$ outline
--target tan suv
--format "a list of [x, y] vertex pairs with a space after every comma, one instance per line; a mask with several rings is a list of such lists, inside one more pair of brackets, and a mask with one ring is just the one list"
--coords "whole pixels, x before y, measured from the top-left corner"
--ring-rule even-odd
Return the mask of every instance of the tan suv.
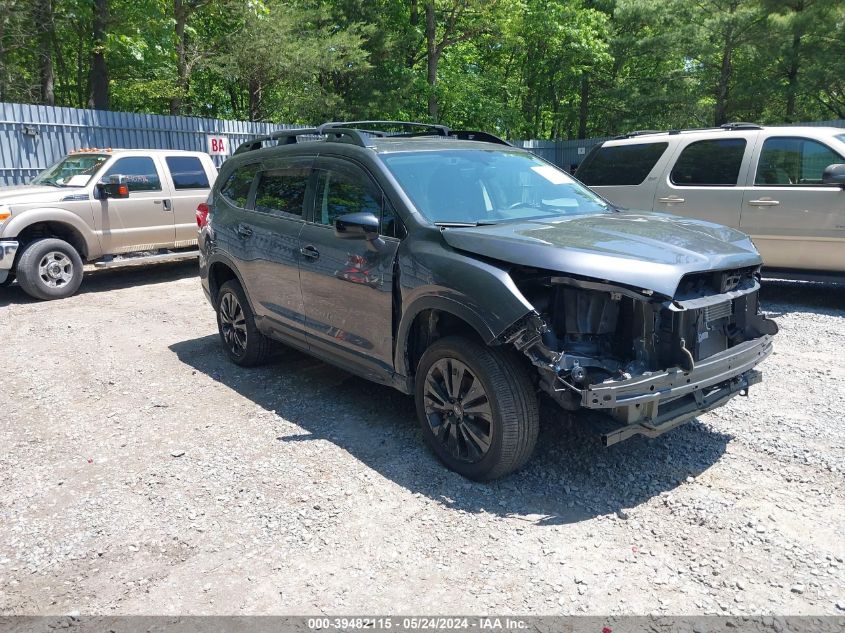
[[769, 127], [740, 123], [714, 129], [665, 132], [637, 132], [605, 142], [593, 150], [578, 169], [576, 176], [613, 203], [623, 207], [660, 211], [703, 219], [738, 228], [750, 235], [762, 256], [767, 270], [778, 275], [810, 279], [828, 277], [845, 272], [845, 129], [819, 127]]
[[38, 299], [56, 299], [72, 295], [82, 282], [83, 261], [103, 267], [132, 263], [143, 263], [192, 257], [197, 255], [197, 206], [206, 200], [217, 171], [209, 155], [203, 153], [172, 150], [89, 150], [75, 151], [40, 174], [29, 185], [0, 188], [0, 285], [8, 285], [16, 277], [23, 291]]

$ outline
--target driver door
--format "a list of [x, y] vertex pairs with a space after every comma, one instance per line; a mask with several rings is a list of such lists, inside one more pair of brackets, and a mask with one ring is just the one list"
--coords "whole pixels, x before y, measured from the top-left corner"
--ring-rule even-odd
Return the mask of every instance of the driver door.
[[[318, 158], [311, 181], [314, 187], [313, 204], [309, 218], [300, 235], [300, 280], [305, 313], [306, 337], [310, 348], [320, 350], [340, 364], [370, 371], [368, 376], [375, 379], [393, 371], [392, 296], [395, 258], [402, 233], [401, 224], [379, 187], [364, 169], [346, 160], [333, 158]], [[381, 220], [380, 239], [374, 241], [336, 238], [333, 224], [338, 217], [351, 213], [372, 213]]]
[[104, 251], [108, 254], [172, 247], [175, 241], [175, 227], [171, 193], [168, 185], [162, 180], [160, 166], [151, 156], [125, 156], [116, 159], [99, 177], [100, 181], [108, 181], [110, 177], [120, 175], [128, 185], [129, 197], [124, 199], [102, 198], [93, 200], [95, 229], [99, 232]]

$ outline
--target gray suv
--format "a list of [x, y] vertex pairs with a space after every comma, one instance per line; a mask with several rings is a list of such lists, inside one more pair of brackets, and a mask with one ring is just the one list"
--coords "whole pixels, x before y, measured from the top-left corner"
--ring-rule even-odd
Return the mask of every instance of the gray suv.
[[546, 397], [565, 411], [593, 412], [589, 422], [609, 445], [636, 434], [654, 437], [747, 391], [762, 375], [755, 368], [771, 351], [776, 324], [760, 315], [758, 302], [760, 256], [745, 234], [713, 223], [659, 214], [622, 212], [554, 166], [489, 134], [412, 123], [354, 122], [281, 132], [245, 144], [224, 164], [201, 221], [200, 267], [203, 290], [215, 309], [223, 348], [232, 361], [245, 367], [265, 361], [277, 340], [371, 380], [413, 395], [425, 442], [448, 467], [472, 479], [491, 479], [520, 468], [529, 458], [538, 437], [538, 397]]

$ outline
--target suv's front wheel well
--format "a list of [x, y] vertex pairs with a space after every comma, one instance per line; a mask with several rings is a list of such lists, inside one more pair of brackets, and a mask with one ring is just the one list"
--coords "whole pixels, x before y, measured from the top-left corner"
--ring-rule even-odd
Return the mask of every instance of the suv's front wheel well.
[[485, 343], [482, 337], [474, 327], [456, 315], [442, 310], [434, 309], [426, 309], [417, 314], [409, 331], [407, 350], [408, 375], [413, 376], [424, 352], [436, 341], [447, 336], [460, 336], [477, 342], [484, 345]]
[[55, 238], [63, 240], [72, 246], [80, 255], [83, 260], [87, 260], [88, 256], [87, 248], [85, 240], [78, 230], [71, 226], [60, 222], [37, 222], [26, 227], [18, 234], [17, 239], [20, 245], [19, 252], [22, 252], [25, 246], [39, 239], [50, 238]]
[[235, 273], [230, 267], [225, 264], [220, 262], [216, 262], [210, 266], [208, 275], [209, 283], [209, 289], [212, 299], [216, 301], [219, 290], [225, 282], [232, 280], [239, 281]]

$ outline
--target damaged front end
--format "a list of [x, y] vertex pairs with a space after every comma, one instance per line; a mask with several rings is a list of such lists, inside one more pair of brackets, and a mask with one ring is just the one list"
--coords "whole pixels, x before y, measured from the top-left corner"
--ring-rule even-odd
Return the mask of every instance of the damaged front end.
[[516, 346], [539, 370], [539, 387], [564, 409], [571, 411], [586, 409], [608, 414], [595, 421], [606, 445], [614, 444], [636, 434], [655, 437], [702, 413], [723, 405], [736, 394], [747, 394], [749, 387], [761, 380], [761, 372], [753, 368], [772, 352], [772, 336], [778, 331], [775, 323], [758, 313], [759, 266], [737, 270], [696, 273], [683, 277], [673, 297], [661, 297], [646, 289], [634, 289], [607, 283], [576, 278], [534, 269], [520, 268], [511, 272], [511, 278], [536, 311], [512, 326], [499, 337], [500, 342]]

